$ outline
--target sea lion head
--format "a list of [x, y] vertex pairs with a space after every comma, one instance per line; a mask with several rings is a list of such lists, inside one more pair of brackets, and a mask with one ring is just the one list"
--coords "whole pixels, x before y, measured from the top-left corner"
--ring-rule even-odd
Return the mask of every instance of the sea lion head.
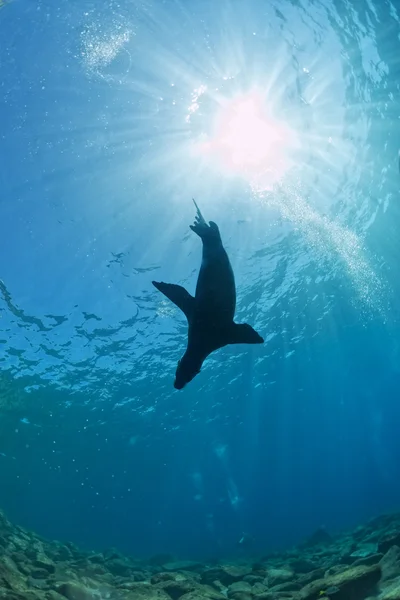
[[202, 361], [200, 361], [186, 352], [183, 356], [178, 362], [175, 376], [174, 387], [179, 390], [183, 389], [187, 383], [188, 383], [200, 372], [201, 368]]

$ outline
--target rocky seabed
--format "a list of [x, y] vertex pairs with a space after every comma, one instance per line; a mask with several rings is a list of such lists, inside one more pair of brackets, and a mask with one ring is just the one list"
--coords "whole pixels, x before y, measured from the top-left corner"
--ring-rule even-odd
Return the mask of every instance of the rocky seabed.
[[10, 523], [0, 511], [0, 597], [9, 600], [264, 600], [373, 600], [400, 600], [400, 514], [380, 516], [351, 532], [332, 538], [322, 530], [317, 532], [302, 545], [289, 551], [260, 558], [256, 561], [224, 562], [211, 564], [186, 561], [173, 561], [166, 556], [154, 557], [145, 562], [124, 556], [113, 550], [102, 553], [83, 552], [73, 544], [47, 541], [36, 535]]

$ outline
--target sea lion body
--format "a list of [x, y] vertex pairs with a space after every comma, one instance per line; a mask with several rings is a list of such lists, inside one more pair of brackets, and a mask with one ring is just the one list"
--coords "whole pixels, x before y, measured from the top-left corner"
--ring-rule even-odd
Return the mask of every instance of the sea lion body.
[[263, 338], [248, 324], [239, 325], [233, 322], [236, 305], [236, 291], [234, 275], [228, 256], [223, 246], [218, 226], [213, 222], [206, 223], [196, 203], [197, 212], [195, 223], [190, 228], [202, 239], [203, 245], [202, 261], [194, 298], [182, 286], [152, 281], [153, 285], [179, 307], [186, 315], [188, 322], [188, 340], [186, 352], [178, 363], [174, 385], [175, 389], [181, 389], [198, 374], [206, 357], [214, 351], [228, 344], [239, 343], [263, 343]]

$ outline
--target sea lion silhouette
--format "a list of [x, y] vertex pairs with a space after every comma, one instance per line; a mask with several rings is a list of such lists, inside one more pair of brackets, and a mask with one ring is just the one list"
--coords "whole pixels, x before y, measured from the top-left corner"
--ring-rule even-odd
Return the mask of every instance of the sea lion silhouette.
[[174, 384], [175, 389], [181, 389], [198, 374], [206, 357], [216, 350], [229, 344], [259, 344], [264, 342], [263, 338], [248, 324], [237, 324], [233, 321], [236, 307], [236, 291], [233, 271], [227, 254], [223, 246], [217, 224], [211, 221], [207, 225], [194, 199], [197, 212], [194, 224], [189, 227], [201, 238], [203, 244], [202, 261], [194, 297], [184, 288], [179, 285], [153, 281], [153, 285], [183, 311], [188, 321], [188, 339], [187, 348], [177, 367]]

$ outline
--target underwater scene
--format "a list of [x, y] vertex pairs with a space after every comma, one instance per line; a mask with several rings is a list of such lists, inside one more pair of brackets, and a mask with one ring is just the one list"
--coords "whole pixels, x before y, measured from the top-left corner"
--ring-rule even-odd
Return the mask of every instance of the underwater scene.
[[315, 600], [326, 597], [338, 600], [400, 600], [400, 2], [391, 0], [0, 0], [0, 598], [11, 600], [224, 600]]

